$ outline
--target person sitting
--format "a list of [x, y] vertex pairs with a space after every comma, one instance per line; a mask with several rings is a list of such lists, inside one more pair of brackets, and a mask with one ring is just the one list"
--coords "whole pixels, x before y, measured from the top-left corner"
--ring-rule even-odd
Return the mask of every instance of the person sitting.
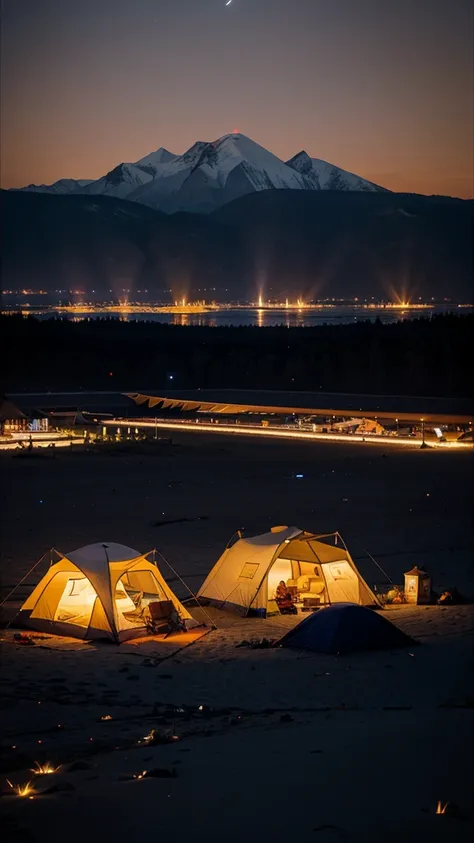
[[284, 581], [282, 579], [276, 589], [275, 596], [276, 602], [281, 614], [296, 614], [297, 610], [294, 604], [292, 595], [290, 594]]

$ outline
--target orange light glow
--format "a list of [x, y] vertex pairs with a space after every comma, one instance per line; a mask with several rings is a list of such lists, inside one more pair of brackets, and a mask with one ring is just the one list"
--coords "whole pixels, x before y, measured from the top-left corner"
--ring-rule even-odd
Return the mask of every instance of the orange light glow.
[[32, 796], [35, 792], [34, 788], [31, 785], [31, 781], [23, 785], [19, 785], [15, 786], [8, 780], [7, 781], [8, 785], [16, 792], [17, 796], [21, 797], [25, 797], [32, 798]]
[[38, 776], [43, 775], [47, 775], [56, 773], [60, 768], [58, 767], [54, 767], [48, 762], [41, 764], [39, 762], [35, 762], [37, 768], [33, 768], [30, 772], [31, 772]]

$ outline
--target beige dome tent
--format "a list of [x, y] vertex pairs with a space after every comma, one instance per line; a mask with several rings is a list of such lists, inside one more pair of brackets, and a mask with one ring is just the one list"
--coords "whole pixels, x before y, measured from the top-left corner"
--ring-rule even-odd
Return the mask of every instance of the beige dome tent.
[[201, 587], [197, 596], [200, 601], [236, 611], [243, 615], [254, 613], [265, 616], [269, 613], [279, 611], [274, 595], [279, 582], [283, 580], [294, 601], [294, 605], [298, 611], [336, 603], [348, 602], [366, 606], [380, 606], [378, 599], [359, 573], [339, 533], [319, 535], [303, 531], [296, 527], [273, 527], [269, 533], [251, 537], [238, 537], [235, 543], [231, 541]]
[[131, 548], [115, 543], [94, 543], [64, 555], [55, 552], [59, 558], [50, 568], [23, 605], [18, 616], [21, 622], [36, 630], [84, 639], [109, 638], [118, 643], [127, 639], [145, 634], [146, 628], [143, 613], [148, 605], [160, 603], [175, 610], [183, 626], [188, 629], [198, 625], [168, 586], [156, 565], [147, 558], [154, 552], [143, 555]]

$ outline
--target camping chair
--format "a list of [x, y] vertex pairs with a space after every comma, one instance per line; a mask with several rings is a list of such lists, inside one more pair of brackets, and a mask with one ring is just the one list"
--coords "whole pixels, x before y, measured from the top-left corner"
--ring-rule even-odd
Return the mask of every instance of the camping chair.
[[185, 625], [181, 619], [171, 600], [165, 600], [150, 602], [144, 614], [144, 619], [148, 634], [156, 634], [165, 632], [165, 638], [174, 633], [187, 631]]

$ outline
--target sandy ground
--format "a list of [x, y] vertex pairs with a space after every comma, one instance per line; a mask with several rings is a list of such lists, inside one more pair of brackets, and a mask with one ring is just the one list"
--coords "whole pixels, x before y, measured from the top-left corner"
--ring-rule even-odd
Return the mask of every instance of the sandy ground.
[[[235, 647], [242, 639], [278, 638], [295, 619], [244, 620], [216, 613], [217, 629], [163, 661], [128, 647], [37, 639], [34, 647], [19, 646], [8, 631], [2, 646], [3, 797], [0, 803], [7, 841], [101, 841], [109, 835], [120, 841], [162, 835], [173, 843], [188, 835], [195, 841], [221, 840], [328, 841], [471, 840], [473, 829], [473, 611], [470, 607], [400, 607], [385, 614], [422, 644], [406, 650], [359, 654], [341, 658], [283, 650], [255, 650]], [[181, 434], [174, 447], [159, 446], [158, 453], [115, 456], [59, 455], [52, 461], [18, 461], [2, 456], [1, 547], [0, 569], [4, 594], [53, 545], [64, 551], [95, 541], [118, 541], [143, 551], [156, 546], [193, 590], [197, 588], [235, 529], [244, 525], [250, 533], [264, 531], [274, 524], [291, 524], [320, 531], [339, 529], [368, 582], [381, 583], [384, 577], [363, 551], [366, 547], [395, 583], [415, 564], [429, 568], [436, 591], [455, 584], [463, 593], [473, 595], [472, 460], [470, 454], [401, 451], [347, 446], [235, 440]], [[34, 779], [37, 791], [56, 784], [65, 789], [29, 800], [16, 797], [4, 780], [22, 784], [35, 777], [27, 771], [35, 760], [61, 765], [57, 774]], [[156, 746], [136, 745], [154, 728], [172, 742]], [[457, 805], [462, 816], [435, 815], [438, 800]], [[169, 776], [133, 779], [140, 771], [159, 768]], [[173, 585], [183, 598], [183, 586], [175, 579]]]

